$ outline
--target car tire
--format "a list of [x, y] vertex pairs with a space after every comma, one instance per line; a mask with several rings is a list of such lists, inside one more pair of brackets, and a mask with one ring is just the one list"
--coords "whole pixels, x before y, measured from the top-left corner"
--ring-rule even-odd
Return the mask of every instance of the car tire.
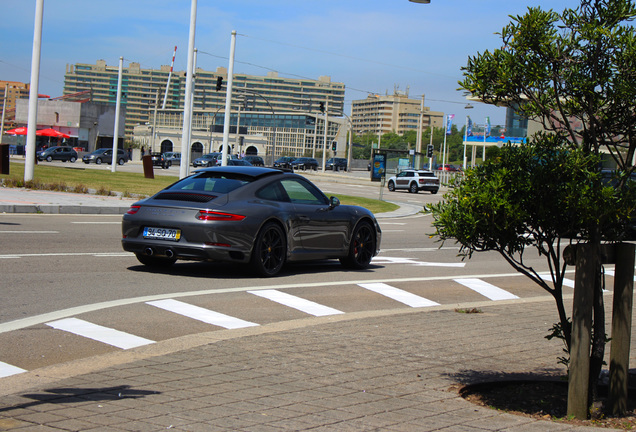
[[102, 160], [101, 158], [97, 158], [95, 161], [96, 164], [98, 165], [102, 164]]
[[393, 192], [394, 190], [395, 192], [395, 185], [393, 181], [389, 181], [388, 186], [387, 186], [389, 191]]
[[287, 251], [286, 238], [283, 230], [276, 222], [270, 222], [264, 225], [256, 237], [252, 251], [251, 258], [251, 262], [252, 268], [258, 276], [265, 277], [271, 277], [276, 275], [282, 268], [285, 262]]
[[52, 160], [52, 155], [51, 157], [50, 155], [46, 157], [46, 161], [48, 162], [52, 162], [53, 158]]
[[75, 157], [71, 157], [69, 160], [69, 162], [73, 163], [77, 160], [76, 159]]
[[123, 158], [120, 158], [118, 161], [118, 165], [124, 165], [125, 161]]
[[348, 268], [357, 269], [363, 269], [368, 267], [375, 251], [376, 240], [374, 230], [372, 226], [369, 222], [363, 221], [358, 224], [354, 230], [351, 239], [347, 257], [340, 259], [341, 264]]
[[139, 253], [135, 254], [139, 262], [149, 267], [156, 268], [160, 268], [170, 266], [176, 262], [176, 258], [171, 258], [150, 256]]
[[439, 189], [433, 189], [432, 191], [431, 189], [431, 194], [437, 194], [438, 190]]
[[419, 190], [417, 184], [414, 182], [412, 182], [409, 187], [409, 191], [412, 193], [418, 193]]

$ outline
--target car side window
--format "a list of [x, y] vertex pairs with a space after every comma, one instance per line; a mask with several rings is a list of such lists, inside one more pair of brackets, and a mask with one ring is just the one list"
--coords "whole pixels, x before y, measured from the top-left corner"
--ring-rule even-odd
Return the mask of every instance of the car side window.
[[276, 181], [269, 184], [256, 192], [256, 196], [261, 199], [275, 201], [284, 202], [288, 202], [290, 201], [285, 191], [281, 188], [280, 182]]
[[324, 195], [316, 188], [310, 184], [296, 179], [287, 179], [280, 182], [292, 203], [300, 204], [321, 205], [329, 204], [328, 203]]

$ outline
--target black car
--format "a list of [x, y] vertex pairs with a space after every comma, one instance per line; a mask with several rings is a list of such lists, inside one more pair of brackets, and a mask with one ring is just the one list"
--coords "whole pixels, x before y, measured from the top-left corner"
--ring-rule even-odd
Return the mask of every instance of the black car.
[[56, 147], [51, 147], [40, 152], [38, 152], [37, 157], [39, 161], [45, 161], [50, 162], [54, 160], [60, 160], [65, 162], [69, 161], [69, 162], [73, 163], [77, 160], [78, 156], [77, 152], [71, 147], [65, 146], [54, 146]]
[[331, 158], [326, 161], [326, 164], [325, 169], [330, 170], [342, 170], [346, 171], [348, 166], [348, 160], [345, 158]]
[[291, 157], [280, 157], [280, 158], [275, 161], [274, 160], [273, 166], [276, 168], [291, 168], [291, 166], [292, 162], [297, 158]]
[[164, 169], [170, 168], [171, 164], [172, 164], [171, 161], [166, 160], [164, 154], [156, 152], [152, 152], [151, 155], [151, 159], [154, 167], [155, 166], [161, 166], [163, 170]]
[[250, 163], [251, 165], [256, 166], [264, 166], [264, 160], [259, 156], [252, 155], [248, 155], [243, 157], [243, 161], [244, 160]]
[[342, 264], [353, 269], [362, 269], [368, 267], [373, 256], [379, 253], [382, 231], [370, 210], [358, 206], [342, 205], [336, 197], [328, 198], [313, 184], [304, 177], [285, 170], [260, 167], [228, 166], [202, 169], [180, 180], [151, 197], [134, 203], [122, 219], [122, 248], [134, 253], [139, 261], [145, 265], [164, 270], [178, 260], [216, 261], [249, 264], [258, 276], [275, 276], [287, 262], [332, 259], [339, 259]]
[[316, 159], [312, 158], [304, 157], [302, 157], [295, 160], [291, 163], [291, 167], [294, 169], [309, 170], [307, 169], [317, 170], [318, 166], [318, 163]]

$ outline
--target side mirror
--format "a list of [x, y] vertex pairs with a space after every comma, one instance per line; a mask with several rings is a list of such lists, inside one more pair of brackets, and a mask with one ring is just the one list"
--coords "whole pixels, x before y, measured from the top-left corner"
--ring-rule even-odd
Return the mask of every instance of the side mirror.
[[329, 208], [332, 209], [340, 205], [340, 202], [338, 198], [334, 196], [331, 196], [330, 199], [330, 204]]

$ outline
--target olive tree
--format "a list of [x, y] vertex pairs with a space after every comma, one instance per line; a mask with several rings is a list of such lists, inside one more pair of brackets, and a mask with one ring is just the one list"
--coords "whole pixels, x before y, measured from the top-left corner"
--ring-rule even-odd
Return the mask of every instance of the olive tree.
[[[615, 222], [626, 223], [633, 204], [623, 188], [634, 168], [634, 152], [636, 147], [636, 32], [630, 22], [636, 17], [636, 7], [633, 0], [582, 0], [579, 7], [558, 12], [531, 7], [523, 16], [511, 16], [511, 22], [500, 31], [502, 47], [469, 57], [460, 86], [474, 97], [488, 103], [512, 107], [532, 121], [538, 122], [547, 133], [532, 141], [525, 150], [508, 148], [495, 163], [488, 163], [467, 175], [465, 182], [452, 190], [449, 198], [434, 210], [438, 235], [443, 239], [456, 238], [465, 251], [497, 250], [516, 268], [556, 296], [559, 310], [560, 327], [569, 346], [569, 326], [560, 301], [564, 267], [560, 250], [552, 244], [567, 236], [596, 246], [596, 262], [600, 263], [600, 243], [621, 239]], [[605, 340], [605, 319], [599, 269], [593, 293], [593, 336], [590, 373], [592, 390], [602, 364]], [[547, 259], [552, 275], [552, 287], [523, 264], [524, 248], [531, 246]], [[603, 185], [596, 165], [602, 152], [611, 156], [620, 175], [618, 188], [608, 188]], [[530, 166], [524, 166], [520, 158], [530, 158]], [[509, 176], [510, 170], [515, 170], [520, 176]], [[540, 190], [548, 191], [539, 197], [535, 194]], [[528, 201], [528, 196], [544, 201]], [[571, 224], [569, 229], [563, 225], [564, 220]], [[530, 188], [527, 179], [535, 183]], [[447, 216], [454, 213], [455, 220]], [[512, 259], [514, 254], [522, 260]]]

